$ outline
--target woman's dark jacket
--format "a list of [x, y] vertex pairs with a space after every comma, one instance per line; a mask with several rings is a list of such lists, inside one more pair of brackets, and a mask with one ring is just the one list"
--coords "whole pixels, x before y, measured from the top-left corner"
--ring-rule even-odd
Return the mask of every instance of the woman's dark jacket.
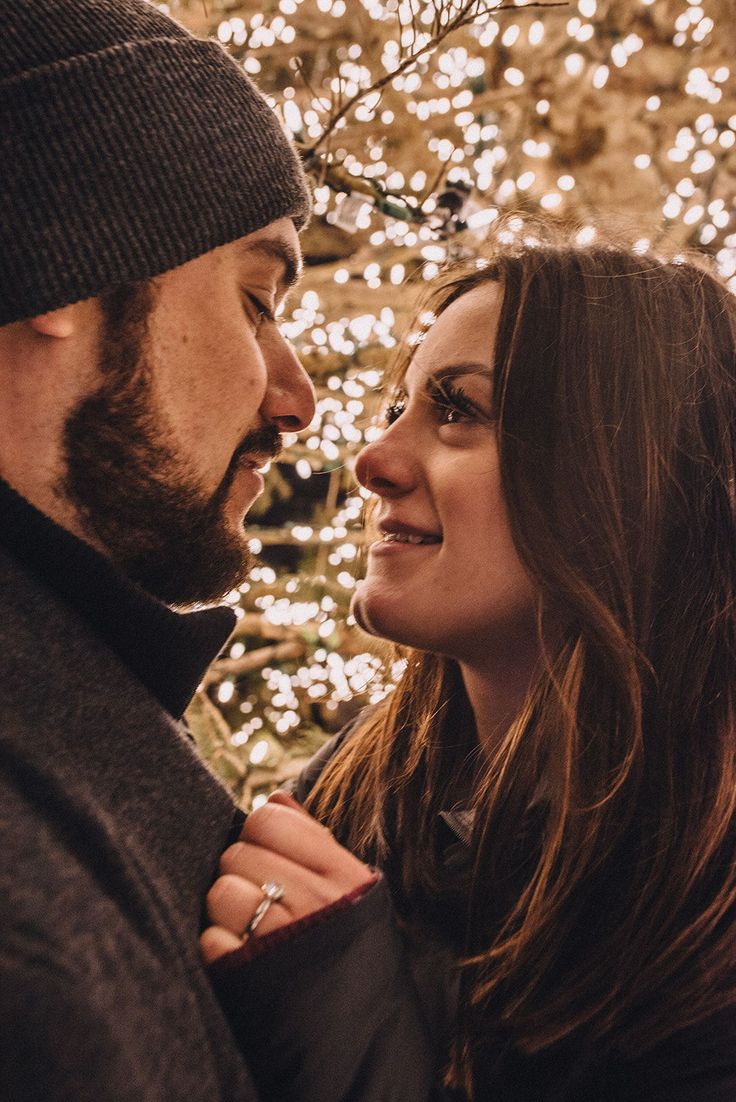
[[[736, 1007], [732, 1007], [689, 1029], [672, 1035], [636, 1060], [618, 1058], [613, 1052], [583, 1052], [579, 1044], [568, 1042], [533, 1057], [509, 1045], [491, 1044], [474, 1069], [476, 1102], [678, 1102], [736, 1102]], [[451, 1033], [459, 987], [450, 931], [438, 931], [435, 912], [430, 929], [421, 916], [409, 926], [407, 942], [415, 984], [420, 993], [426, 1020], [434, 1032], [436, 1045], [444, 1045]], [[458, 869], [464, 860], [469, 883], [470, 867], [471, 823], [469, 813], [453, 811], [441, 813], [440, 837], [444, 836], [444, 854], [449, 880], [457, 883]], [[297, 800], [304, 801], [329, 760], [358, 727], [359, 717], [326, 744], [301, 774], [293, 788]], [[435, 1097], [442, 1097], [438, 1087]]]

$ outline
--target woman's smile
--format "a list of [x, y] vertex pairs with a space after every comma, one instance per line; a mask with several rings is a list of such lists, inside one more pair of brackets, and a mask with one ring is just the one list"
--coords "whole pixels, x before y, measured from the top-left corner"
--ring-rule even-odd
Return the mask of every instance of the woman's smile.
[[383, 553], [387, 550], [405, 548], [435, 546], [442, 543], [441, 534], [384, 517], [378, 524], [378, 528], [382, 535], [381, 539], [372, 544], [370, 549], [371, 553]]
[[403, 644], [450, 655], [461, 660], [506, 644], [533, 621], [534, 593], [514, 548], [501, 487], [493, 406], [493, 349], [502, 294], [499, 288], [487, 285], [462, 295], [436, 319], [409, 365], [398, 395], [388, 408], [384, 435], [363, 449], [355, 468], [359, 480], [381, 500], [381, 515], [377, 524], [378, 540], [370, 545], [365, 579], [357, 586], [352, 611], [363, 628]]
[[411, 551], [426, 551], [441, 545], [441, 541], [424, 541], [418, 538], [395, 536], [386, 536], [371, 545], [370, 556], [384, 556], [405, 553]]

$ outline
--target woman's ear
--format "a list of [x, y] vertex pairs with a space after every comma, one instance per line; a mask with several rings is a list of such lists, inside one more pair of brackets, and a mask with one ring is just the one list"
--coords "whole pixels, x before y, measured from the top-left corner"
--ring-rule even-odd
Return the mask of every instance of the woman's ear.
[[70, 305], [30, 318], [27, 323], [38, 335], [60, 339], [70, 337], [75, 332], [75, 315], [74, 306]]

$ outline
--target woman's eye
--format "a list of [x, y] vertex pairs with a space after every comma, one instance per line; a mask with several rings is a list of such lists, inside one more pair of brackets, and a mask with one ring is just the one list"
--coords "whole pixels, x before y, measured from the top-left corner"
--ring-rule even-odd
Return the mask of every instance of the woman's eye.
[[456, 424], [479, 419], [479, 412], [474, 403], [470, 400], [462, 389], [446, 382], [431, 387], [430, 396], [444, 424]]
[[[483, 421], [487, 419], [475, 404], [462, 389], [446, 381], [430, 384], [427, 395], [433, 415], [441, 424], [457, 424]], [[386, 408], [384, 414], [384, 426], [389, 427], [404, 413], [407, 403], [407, 397], [401, 393]]]
[[387, 427], [393, 424], [404, 411], [406, 404], [405, 398], [398, 398], [388, 405], [384, 413], [384, 422]]

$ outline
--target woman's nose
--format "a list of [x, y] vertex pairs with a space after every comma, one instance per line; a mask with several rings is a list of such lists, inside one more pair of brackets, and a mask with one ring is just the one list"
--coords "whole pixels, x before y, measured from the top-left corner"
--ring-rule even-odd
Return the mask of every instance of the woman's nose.
[[414, 465], [411, 456], [387, 430], [380, 439], [366, 445], [360, 452], [356, 460], [355, 473], [359, 481], [365, 488], [382, 497], [399, 497], [411, 490], [416, 483]]
[[261, 409], [264, 419], [275, 426], [281, 432], [295, 432], [304, 429], [313, 419], [315, 408], [315, 394], [312, 382], [296, 355], [291, 345], [274, 326], [271, 334], [261, 342], [261, 349], [265, 359], [268, 373], [268, 383]]

